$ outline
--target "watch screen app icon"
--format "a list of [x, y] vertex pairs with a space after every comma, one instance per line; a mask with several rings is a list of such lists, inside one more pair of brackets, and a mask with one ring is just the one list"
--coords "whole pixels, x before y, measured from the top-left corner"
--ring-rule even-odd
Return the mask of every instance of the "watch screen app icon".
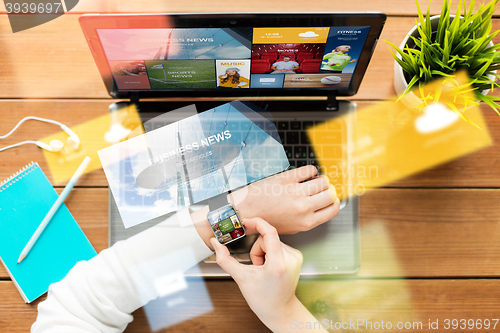
[[225, 234], [232, 232], [234, 230], [235, 230], [234, 226], [230, 218], [228, 218], [219, 222], [219, 227], [222, 233]]
[[243, 237], [245, 234], [244, 230], [234, 209], [231, 205], [228, 205], [223, 207], [208, 214], [208, 219], [212, 227], [214, 234], [217, 238], [220, 243], [224, 244], [230, 241]]

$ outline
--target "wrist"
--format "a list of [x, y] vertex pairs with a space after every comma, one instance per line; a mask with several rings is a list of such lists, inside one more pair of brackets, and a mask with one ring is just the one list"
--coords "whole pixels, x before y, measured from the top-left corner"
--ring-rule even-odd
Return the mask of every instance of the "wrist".
[[[253, 212], [250, 201], [248, 199], [249, 187], [252, 185], [249, 185], [227, 195], [227, 200], [236, 210], [241, 221], [251, 218], [256, 217], [256, 216]], [[245, 229], [246, 236], [247, 235], [257, 234], [255, 230]]]
[[[295, 295], [284, 305], [282, 310], [277, 309], [277, 313], [273, 311], [273, 315], [269, 318], [260, 318], [266, 326], [276, 333], [289, 332], [294, 332], [296, 328], [296, 324], [300, 322], [304, 323], [309, 322], [313, 323], [317, 321], [315, 317], [306, 308]], [[320, 333], [327, 333], [328, 331], [322, 328], [315, 328], [307, 332]]]
[[280, 308], [276, 306], [272, 312], [258, 317], [271, 331], [277, 333], [286, 332], [290, 331], [291, 324], [294, 320], [301, 321], [303, 317], [302, 313], [303, 311], [303, 307], [302, 303], [298, 300], [295, 294], [289, 301]]

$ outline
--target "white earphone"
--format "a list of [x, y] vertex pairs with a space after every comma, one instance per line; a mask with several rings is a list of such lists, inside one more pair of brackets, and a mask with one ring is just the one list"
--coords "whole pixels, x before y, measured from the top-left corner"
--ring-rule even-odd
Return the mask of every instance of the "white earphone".
[[[48, 119], [30, 116], [23, 119], [7, 134], [3, 136], [0, 136], [0, 139], [3, 139], [9, 136], [24, 122], [28, 120], [36, 120], [49, 123], [52, 123], [60, 126], [62, 130], [68, 134], [67, 144], [73, 149], [78, 149], [80, 145], [80, 140], [76, 133], [74, 132], [68, 127], [60, 122]], [[26, 144], [35, 144], [41, 148], [53, 152], [58, 152], [62, 150], [65, 144], [59, 140], [53, 140], [48, 144], [44, 143], [40, 141], [30, 141], [25, 141], [12, 145], [2, 148], [0, 148], [0, 152], [15, 147]]]

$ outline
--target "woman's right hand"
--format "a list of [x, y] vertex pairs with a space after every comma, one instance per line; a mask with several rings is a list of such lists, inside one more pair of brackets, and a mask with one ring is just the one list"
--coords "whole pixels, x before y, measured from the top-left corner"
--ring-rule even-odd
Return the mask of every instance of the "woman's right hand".
[[[289, 332], [292, 320], [304, 321], [315, 321], [315, 319], [296, 297], [295, 292], [298, 282], [303, 258], [301, 252], [281, 242], [276, 229], [261, 218], [244, 220], [245, 227], [259, 231], [260, 235], [250, 251], [250, 255], [253, 265], [243, 265], [231, 256], [226, 246], [220, 244], [214, 237], [210, 239], [217, 255], [217, 262], [236, 282], [249, 306], [264, 324], [274, 332]], [[316, 332], [327, 332], [322, 329]]]

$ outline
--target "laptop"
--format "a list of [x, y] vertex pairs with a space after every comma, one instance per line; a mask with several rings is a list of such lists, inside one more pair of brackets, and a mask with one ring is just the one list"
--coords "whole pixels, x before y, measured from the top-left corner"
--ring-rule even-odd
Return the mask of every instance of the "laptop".
[[[246, 14], [88, 14], [81, 17], [80, 22], [91, 52], [110, 96], [123, 100], [110, 106], [111, 113], [132, 104], [137, 106], [146, 132], [183, 118], [182, 110], [188, 110], [190, 105], [195, 104], [197, 112], [203, 112], [233, 100], [242, 100], [268, 112], [272, 117], [292, 168], [310, 164], [318, 166], [316, 154], [328, 154], [332, 162], [328, 165], [338, 165], [340, 170], [349, 170], [354, 166], [355, 144], [354, 135], [355, 117], [339, 117], [356, 112], [356, 104], [336, 97], [355, 95], [367, 68], [386, 19], [383, 13], [316, 13]], [[335, 218], [307, 232], [280, 236], [282, 241], [300, 250], [305, 255], [301, 275], [353, 274], [360, 268], [359, 237], [359, 199], [341, 195], [341, 210]], [[165, 219], [165, 216], [125, 229], [111, 192], [109, 198], [109, 245], [133, 235]], [[333, 118], [339, 119], [326, 129], [330, 144], [326, 147], [311, 147], [305, 130]], [[211, 277], [228, 276], [217, 264], [214, 255], [207, 258], [186, 275]], [[230, 247], [231, 254], [242, 263], [250, 263], [249, 251], [255, 237], [247, 237]], [[333, 179], [338, 191], [343, 192], [355, 182], [353, 172], [341, 172]], [[147, 204], [130, 194], [127, 198], [131, 206]], [[169, 112], [182, 108], [180, 112]], [[166, 117], [155, 118], [166, 113]]]

